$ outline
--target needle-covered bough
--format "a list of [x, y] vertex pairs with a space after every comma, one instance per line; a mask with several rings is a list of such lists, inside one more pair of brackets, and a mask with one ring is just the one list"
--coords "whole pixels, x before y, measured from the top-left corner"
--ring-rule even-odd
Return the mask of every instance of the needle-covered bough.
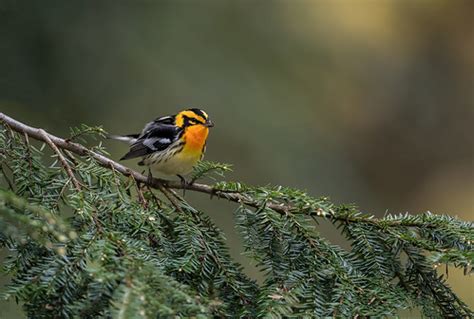
[[[380, 219], [362, 213], [354, 206], [332, 204], [327, 198], [314, 198], [301, 191], [278, 186], [256, 187], [225, 181], [220, 175], [229, 169], [228, 165], [206, 162], [198, 163], [188, 183], [150, 178], [111, 159], [101, 145], [85, 146], [106, 135], [102, 129], [83, 126], [73, 131], [69, 138], [61, 138], [0, 113], [0, 244], [11, 252], [3, 262], [3, 271], [11, 276], [11, 282], [2, 291], [2, 297], [20, 302], [27, 316], [37, 318], [162, 318], [191, 317], [298, 318], [392, 316], [402, 309], [418, 308], [426, 317], [472, 317], [472, 311], [446, 283], [447, 269], [453, 267], [464, 269], [467, 274], [472, 272], [474, 232], [473, 224], [450, 216], [427, 213], [415, 215], [388, 215]], [[262, 275], [257, 283], [231, 257], [223, 234], [206, 214], [195, 208], [173, 190], [183, 189], [208, 194], [211, 201], [220, 198], [237, 203], [233, 215], [236, 227], [241, 236], [245, 253]], [[351, 249], [344, 249], [319, 236], [319, 220], [329, 220], [349, 241]], [[198, 182], [207, 178], [211, 184]]]

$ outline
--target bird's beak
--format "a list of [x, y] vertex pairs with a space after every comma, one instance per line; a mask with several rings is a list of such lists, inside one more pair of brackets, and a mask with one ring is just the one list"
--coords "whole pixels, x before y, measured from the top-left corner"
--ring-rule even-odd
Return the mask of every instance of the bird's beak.
[[214, 125], [214, 123], [209, 119], [208, 119], [205, 124], [206, 127], [213, 127]]

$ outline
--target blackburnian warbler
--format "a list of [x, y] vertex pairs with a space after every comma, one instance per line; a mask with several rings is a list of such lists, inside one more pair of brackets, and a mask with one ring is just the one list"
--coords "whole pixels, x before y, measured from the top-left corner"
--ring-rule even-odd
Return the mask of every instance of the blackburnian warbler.
[[137, 164], [148, 166], [152, 172], [157, 172], [169, 175], [176, 175], [180, 178], [182, 182], [185, 182], [183, 175], [189, 173], [197, 163], [204, 156], [209, 129], [213, 124], [205, 111], [195, 108], [180, 111], [177, 115], [159, 117], [146, 125], [140, 134], [121, 135], [112, 135], [110, 138], [123, 141], [130, 143], [130, 151], [120, 159], [124, 160], [141, 157], [143, 159]]

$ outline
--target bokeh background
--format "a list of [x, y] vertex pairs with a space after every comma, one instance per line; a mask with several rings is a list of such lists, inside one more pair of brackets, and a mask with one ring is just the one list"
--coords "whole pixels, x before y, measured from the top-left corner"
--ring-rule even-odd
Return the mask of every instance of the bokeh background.
[[[216, 124], [210, 135], [206, 159], [234, 164], [234, 171], [228, 178], [251, 184], [280, 184], [304, 189], [314, 196], [328, 196], [338, 203], [357, 203], [362, 210], [381, 216], [386, 213], [431, 211], [456, 215], [465, 220], [473, 220], [474, 196], [474, 93], [474, 7], [472, 1], [434, 0], [404, 1], [183, 1], [30, 1], [0, 0], [0, 110], [13, 117], [62, 136], [69, 135], [69, 128], [80, 124], [101, 125], [110, 133], [132, 133], [140, 130], [144, 123], [158, 116], [174, 113], [186, 107], [199, 107], [206, 110]], [[187, 194], [188, 199], [207, 212], [226, 233], [234, 257], [245, 265], [250, 275], [258, 279], [256, 271], [241, 254], [240, 240], [233, 227], [232, 212], [235, 206], [197, 194]], [[449, 283], [474, 308], [474, 279], [450, 270]], [[15, 303], [2, 303], [0, 307], [0, 318], [21, 318]], [[337, 243], [341, 240], [332, 226], [322, 223], [320, 230], [324, 236]], [[126, 151], [126, 145], [104, 141], [116, 160]], [[6, 283], [1, 276], [0, 287]]]

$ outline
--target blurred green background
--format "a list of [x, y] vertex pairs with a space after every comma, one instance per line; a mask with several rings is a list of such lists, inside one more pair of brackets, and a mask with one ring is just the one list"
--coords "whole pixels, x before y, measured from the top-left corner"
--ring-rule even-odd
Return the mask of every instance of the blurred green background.
[[[139, 131], [146, 122], [158, 116], [172, 114], [186, 107], [200, 107], [207, 111], [216, 125], [211, 132], [206, 159], [234, 164], [234, 172], [228, 178], [251, 184], [280, 184], [304, 189], [314, 196], [328, 195], [334, 202], [357, 203], [362, 210], [381, 216], [385, 213], [430, 211], [455, 215], [466, 220], [473, 220], [474, 196], [474, 93], [474, 5], [470, 1], [246, 1], [31, 1], [0, 0], [0, 111], [58, 135], [68, 136], [70, 127], [81, 124], [102, 125], [110, 133], [131, 133]], [[234, 257], [245, 265], [252, 277], [260, 276], [241, 254], [240, 241], [233, 228], [232, 212], [234, 205], [189, 192], [186, 197], [198, 207], [207, 211], [225, 232]], [[474, 279], [450, 270], [449, 283], [474, 308]], [[0, 304], [0, 318], [21, 318], [15, 303]], [[104, 141], [114, 159], [120, 158], [128, 146], [116, 142]], [[319, 229], [324, 236], [337, 243], [342, 240], [331, 225], [322, 224]]]

